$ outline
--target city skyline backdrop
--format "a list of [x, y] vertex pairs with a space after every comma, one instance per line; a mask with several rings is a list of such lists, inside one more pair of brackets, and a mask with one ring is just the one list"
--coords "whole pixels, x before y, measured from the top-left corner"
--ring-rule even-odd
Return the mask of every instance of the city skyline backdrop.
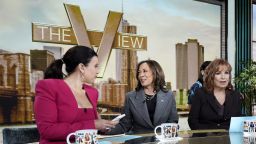
[[[29, 54], [29, 49], [43, 49], [43, 46], [61, 46], [66, 50], [72, 45], [63, 45], [32, 42], [31, 22], [36, 22], [44, 24], [51, 24], [61, 26], [70, 26], [66, 12], [63, 3], [68, 3], [80, 6], [85, 22], [87, 29], [94, 30], [103, 31], [109, 10], [110, 11], [124, 12], [123, 18], [133, 25], [137, 26], [137, 34], [147, 36], [148, 40], [148, 47], [147, 51], [138, 51], [137, 53], [139, 61], [150, 58], [158, 61], [163, 68], [166, 76], [166, 81], [171, 81], [172, 83], [176, 83], [175, 58], [175, 45], [178, 43], [185, 43], [189, 39], [197, 39], [200, 45], [204, 46], [205, 52], [204, 60], [211, 60], [220, 56], [220, 7], [218, 6], [191, 0], [160, 0], [147, 1], [145, 0], [110, 0], [106, 1], [102, 0], [60, 0], [56, 1], [46, 0], [22, 0], [18, 1], [10, 0], [1, 0], [0, 5], [1, 10], [0, 17], [3, 19], [0, 23], [1, 29], [0, 36], [1, 40], [0, 45], [0, 49], [8, 50], [15, 53], [20, 52]], [[116, 72], [112, 70], [115, 65], [115, 50], [113, 50], [103, 79], [110, 77], [115, 78]]]

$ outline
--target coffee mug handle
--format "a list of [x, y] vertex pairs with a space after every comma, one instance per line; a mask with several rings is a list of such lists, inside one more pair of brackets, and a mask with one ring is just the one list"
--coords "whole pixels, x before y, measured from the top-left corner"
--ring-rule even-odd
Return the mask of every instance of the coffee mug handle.
[[161, 136], [157, 134], [157, 129], [160, 128], [161, 128], [161, 126], [157, 126], [156, 128], [155, 126], [154, 132], [156, 136]]
[[75, 133], [71, 133], [67, 136], [66, 140], [67, 144], [74, 144], [76, 143], [72, 143], [69, 141], [70, 137], [70, 136], [75, 135]]

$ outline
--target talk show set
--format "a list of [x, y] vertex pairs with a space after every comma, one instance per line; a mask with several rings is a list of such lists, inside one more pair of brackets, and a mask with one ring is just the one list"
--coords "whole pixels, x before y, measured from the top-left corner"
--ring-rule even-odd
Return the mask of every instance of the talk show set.
[[32, 1], [21, 0], [14, 3], [8, 0], [2, 0], [0, 4], [3, 11], [0, 15], [3, 19], [0, 24], [1, 28], [0, 37], [0, 143], [7, 144], [27, 143], [34, 144], [199, 144], [251, 144], [256, 143], [256, 11], [256, 0], [172, 0], [168, 1], [160, 0], [147, 1], [139, 0], [61, 0], [57, 1], [43, 0]]

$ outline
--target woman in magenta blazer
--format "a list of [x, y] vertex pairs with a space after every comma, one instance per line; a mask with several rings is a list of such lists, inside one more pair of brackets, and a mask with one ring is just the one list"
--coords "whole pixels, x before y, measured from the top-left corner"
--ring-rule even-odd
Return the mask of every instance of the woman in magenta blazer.
[[[93, 87], [91, 85], [94, 81], [98, 73], [98, 61], [97, 54], [90, 48], [83, 46], [75, 46], [66, 52], [62, 59], [55, 60], [46, 70], [44, 74], [44, 80], [37, 81], [36, 90], [36, 94], [34, 107], [35, 111], [36, 124], [40, 134], [40, 143], [48, 143], [55, 142], [65, 143], [66, 136], [70, 133], [83, 129], [97, 129], [101, 131], [105, 131], [107, 127], [113, 127], [119, 122], [114, 122], [101, 119], [96, 110], [98, 95], [98, 91]], [[64, 66], [67, 73], [64, 77], [62, 70], [62, 66]]]

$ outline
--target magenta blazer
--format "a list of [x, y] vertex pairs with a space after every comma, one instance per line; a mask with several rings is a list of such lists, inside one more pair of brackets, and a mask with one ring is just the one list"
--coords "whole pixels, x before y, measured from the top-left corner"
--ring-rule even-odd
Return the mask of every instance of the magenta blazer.
[[96, 109], [97, 105], [98, 95], [98, 91], [91, 86], [85, 85], [81, 86], [85, 91], [93, 107], [89, 109], [78, 108], [77, 102], [71, 90], [64, 80], [60, 79], [47, 79], [45, 80], [41, 80], [37, 82], [36, 89], [36, 93], [34, 106], [36, 123], [40, 134], [40, 144], [47, 143], [65, 143], [66, 137], [69, 133], [75, 132], [76, 130], [87, 129], [94, 129], [95, 127], [94, 120], [98, 118]]

